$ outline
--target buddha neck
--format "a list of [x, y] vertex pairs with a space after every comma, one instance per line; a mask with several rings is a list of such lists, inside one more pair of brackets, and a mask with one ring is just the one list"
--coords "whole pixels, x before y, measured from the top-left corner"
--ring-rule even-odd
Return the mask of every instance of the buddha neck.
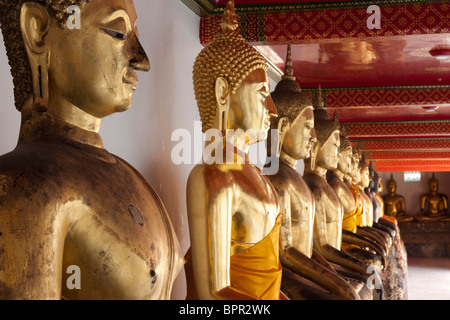
[[326, 174], [328, 170], [324, 168], [315, 166], [314, 170], [309, 171], [311, 172], [311, 173], [319, 176], [323, 178], [325, 178]]
[[342, 181], [344, 181], [344, 173], [338, 169], [334, 169], [336, 170], [333, 170], [334, 174]]
[[114, 156], [104, 149], [103, 143], [101, 137], [97, 132], [86, 130], [63, 120], [48, 113], [39, 113], [22, 111], [22, 120], [19, 139], [19, 144], [32, 142], [45, 143], [59, 142], [89, 154], [92, 156], [107, 162], [116, 162]]
[[291, 167], [295, 169], [298, 161], [283, 151], [281, 151], [280, 158], [281, 161]]

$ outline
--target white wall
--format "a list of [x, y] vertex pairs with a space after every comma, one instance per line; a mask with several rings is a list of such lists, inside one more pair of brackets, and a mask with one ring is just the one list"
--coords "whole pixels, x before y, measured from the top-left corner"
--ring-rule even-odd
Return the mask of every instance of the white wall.
[[[184, 254], [189, 247], [189, 235], [187, 221], [185, 193], [186, 182], [193, 165], [175, 166], [171, 160], [171, 151], [174, 145], [171, 141], [171, 134], [175, 129], [185, 128], [192, 132], [195, 121], [199, 119], [192, 83], [192, 70], [195, 58], [202, 48], [199, 41], [199, 26], [200, 18], [179, 0], [135, 0], [136, 10], [139, 17], [138, 24], [141, 42], [149, 57], [152, 70], [148, 73], [140, 73], [138, 88], [133, 98], [132, 108], [125, 113], [117, 114], [103, 120], [100, 132], [106, 149], [126, 160], [145, 176], [159, 194], [166, 206], [182, 247]], [[4, 46], [0, 45], [0, 96], [2, 101], [0, 111], [0, 155], [13, 150], [16, 144], [20, 125], [20, 114], [14, 107], [12, 79], [10, 75]], [[182, 272], [175, 284], [172, 299], [184, 299], [186, 294], [184, 272]], [[4, 42], [0, 33], [0, 43]]]

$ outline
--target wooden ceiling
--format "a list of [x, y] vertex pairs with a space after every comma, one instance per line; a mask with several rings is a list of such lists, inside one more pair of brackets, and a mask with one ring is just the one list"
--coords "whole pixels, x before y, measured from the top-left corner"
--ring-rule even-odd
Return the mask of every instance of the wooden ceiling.
[[[366, 153], [366, 158], [372, 160], [377, 171], [450, 171], [450, 59], [438, 60], [428, 52], [435, 46], [450, 45], [450, 3], [445, 1], [382, 0], [376, 1], [358, 1], [350, 0], [328, 1], [290, 0], [234, 0], [240, 21], [240, 30], [246, 41], [258, 48], [272, 62], [274, 74], [280, 76], [284, 69], [287, 44], [291, 44], [294, 69], [297, 80], [304, 91], [314, 101], [318, 86], [322, 86], [326, 108], [332, 116], [336, 111], [340, 120], [345, 125], [351, 141]], [[226, 0], [181, 0], [201, 17], [200, 40], [203, 45], [207, 45], [218, 31]], [[369, 29], [367, 21], [373, 22], [373, 11], [367, 11], [370, 5], [376, 5], [380, 10], [380, 28]]]

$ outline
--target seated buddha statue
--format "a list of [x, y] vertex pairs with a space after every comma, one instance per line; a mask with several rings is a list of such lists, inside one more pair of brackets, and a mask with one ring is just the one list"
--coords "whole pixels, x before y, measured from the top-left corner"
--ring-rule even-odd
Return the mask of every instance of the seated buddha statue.
[[429, 193], [421, 196], [420, 201], [420, 213], [415, 219], [419, 221], [450, 221], [450, 217], [447, 212], [448, 208], [448, 203], [446, 195], [438, 192], [439, 182], [435, 177], [434, 172], [428, 183]]
[[394, 238], [398, 233], [399, 233], [397, 220], [393, 217], [386, 215], [385, 214], [385, 206], [383, 197], [380, 195], [384, 190], [383, 180], [381, 176], [380, 177], [376, 171], [375, 173], [375, 177], [378, 178], [378, 184], [375, 185], [375, 196], [376, 200], [380, 203], [381, 212], [380, 213], [380, 218], [377, 222], [382, 225], [388, 229]]
[[188, 287], [195, 287], [195, 291], [187, 298], [204, 300], [239, 299], [277, 300], [285, 297], [280, 291], [282, 271], [279, 255], [279, 231], [281, 223], [280, 207], [277, 194], [271, 183], [258, 168], [249, 162], [248, 149], [250, 145], [266, 140], [272, 116], [276, 116], [277, 112], [270, 95], [269, 81], [266, 73], [268, 66], [263, 56], [244, 41], [237, 29], [238, 25], [233, 1], [228, 1], [221, 25], [222, 30], [209, 45], [202, 50], [195, 60], [193, 74], [194, 88], [203, 130], [207, 134], [211, 134], [214, 138], [206, 144], [202, 163], [194, 167], [187, 182], [187, 209], [191, 243], [190, 254], [192, 277]]
[[351, 145], [341, 127], [340, 140], [340, 150], [338, 164], [336, 169], [327, 172], [327, 180], [329, 184], [337, 194], [341, 202], [344, 213], [342, 225], [342, 248], [356, 258], [370, 265], [382, 266], [382, 258], [364, 248], [370, 248], [374, 251], [379, 253], [381, 257], [384, 253], [383, 250], [375, 243], [370, 239], [361, 236], [357, 234], [357, 230], [356, 215], [358, 210], [356, 200], [353, 193], [349, 188], [348, 184], [344, 180], [344, 176], [349, 174], [352, 168], [352, 157], [353, 153]]
[[382, 247], [384, 252], [385, 258], [389, 247], [391, 243], [391, 239], [383, 231], [373, 228], [374, 218], [374, 209], [373, 205], [372, 200], [369, 196], [365, 191], [369, 186], [370, 182], [370, 177], [369, 166], [365, 159], [365, 153], [363, 152], [361, 159], [359, 163], [360, 175], [361, 178], [358, 184], [360, 191], [361, 196], [363, 200], [364, 215], [363, 215], [365, 219], [360, 222], [358, 226], [357, 234], [363, 235], [368, 238], [374, 241]]
[[385, 215], [393, 217], [398, 221], [405, 221], [403, 222], [412, 221], [414, 217], [406, 215], [406, 208], [405, 199], [403, 196], [396, 193], [397, 189], [397, 184], [393, 177], [392, 173], [390, 179], [387, 183], [388, 194], [383, 197], [385, 208]]
[[334, 264], [358, 273], [362, 275], [366, 275], [368, 265], [350, 255], [342, 250], [342, 221], [344, 214], [341, 202], [337, 194], [329, 184], [326, 179], [326, 174], [328, 170], [333, 170], [337, 168], [339, 157], [340, 136], [338, 123], [330, 119], [329, 115], [322, 105], [316, 104], [314, 112], [315, 129], [317, 137], [317, 155], [313, 158], [306, 159], [304, 179], [313, 193], [315, 204], [315, 213], [313, 243], [313, 247], [327, 260]]
[[[359, 295], [348, 283], [344, 278], [337, 274], [328, 263], [323, 263], [324, 259], [313, 249], [314, 203], [313, 196], [309, 188], [296, 168], [297, 161], [310, 157], [314, 130], [314, 118], [312, 102], [302, 91], [293, 74], [291, 48], [289, 44], [284, 75], [271, 95], [277, 108], [279, 117], [272, 118], [271, 133], [269, 137], [273, 136], [272, 132], [276, 129], [281, 137], [279, 144], [279, 168], [276, 174], [267, 176], [278, 193], [282, 216], [280, 235], [280, 258], [283, 266], [282, 291], [291, 299], [359, 299]], [[309, 284], [304, 278], [316, 284], [319, 288]]]
[[[0, 157], [1, 190], [0, 201], [0, 295], [2, 299], [95, 299], [170, 299], [173, 282], [184, 264], [176, 235], [162, 201], [144, 178], [128, 163], [104, 149], [99, 132], [102, 117], [129, 109], [137, 82], [137, 71], [149, 71], [150, 63], [138, 39], [134, 2], [127, 0], [101, 0], [77, 1], [82, 16], [80, 29], [71, 29], [66, 24], [67, 18], [66, 9], [75, 1], [34, 1], [2, 0], [0, 8], [0, 23], [15, 85], [15, 104], [22, 117], [18, 144], [13, 151]], [[69, 276], [66, 271], [75, 269], [75, 287], [68, 285]]]

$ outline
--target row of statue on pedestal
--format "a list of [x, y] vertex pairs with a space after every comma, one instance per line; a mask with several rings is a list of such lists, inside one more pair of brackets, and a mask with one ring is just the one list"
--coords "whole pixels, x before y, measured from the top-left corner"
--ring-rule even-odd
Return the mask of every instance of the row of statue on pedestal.
[[[348, 140], [336, 117], [332, 120], [318, 99], [315, 107], [302, 92], [293, 75], [289, 47], [285, 75], [274, 91], [270, 92], [266, 61], [256, 50], [247, 44], [238, 32], [233, 0], [229, 1], [221, 25], [222, 31], [199, 55], [194, 65], [194, 88], [204, 132], [216, 129], [221, 135], [219, 141], [212, 141], [214, 162], [198, 164], [192, 171], [187, 184], [187, 209], [189, 221], [191, 248], [184, 260], [177, 238], [162, 201], [141, 175], [127, 163], [104, 149], [98, 131], [103, 117], [130, 107], [137, 80], [136, 71], [149, 71], [150, 63], [138, 39], [134, 3], [129, 0], [77, 0], [83, 14], [81, 29], [73, 31], [65, 27], [66, 9], [73, 1], [42, 1], [0, 0], [0, 20], [15, 85], [15, 100], [22, 117], [19, 141], [14, 151], [0, 157], [0, 298], [8, 299], [168, 299], [175, 279], [187, 259], [188, 299], [370, 299], [381, 293], [368, 285], [374, 266], [386, 270], [393, 259], [391, 253], [399, 238], [396, 220], [383, 214], [376, 184], [375, 173]], [[266, 176], [248, 160], [248, 146], [267, 138], [273, 131], [278, 138], [268, 148], [275, 148], [280, 164], [277, 174]], [[74, 289], [63, 282], [63, 273], [75, 266], [80, 270], [82, 288]], [[301, 158], [305, 161], [305, 173], [302, 177], [294, 167]]]
[[396, 193], [397, 188], [397, 184], [392, 175], [390, 179], [387, 183], [388, 194], [383, 197], [385, 205], [385, 214], [393, 217], [402, 222], [418, 221], [419, 222], [446, 221], [450, 221], [450, 217], [447, 212], [448, 208], [448, 203], [447, 196], [438, 192], [439, 181], [438, 181], [433, 172], [433, 174], [428, 183], [429, 192], [420, 197], [420, 212], [417, 216], [406, 215], [406, 205], [404, 196], [400, 195]]

